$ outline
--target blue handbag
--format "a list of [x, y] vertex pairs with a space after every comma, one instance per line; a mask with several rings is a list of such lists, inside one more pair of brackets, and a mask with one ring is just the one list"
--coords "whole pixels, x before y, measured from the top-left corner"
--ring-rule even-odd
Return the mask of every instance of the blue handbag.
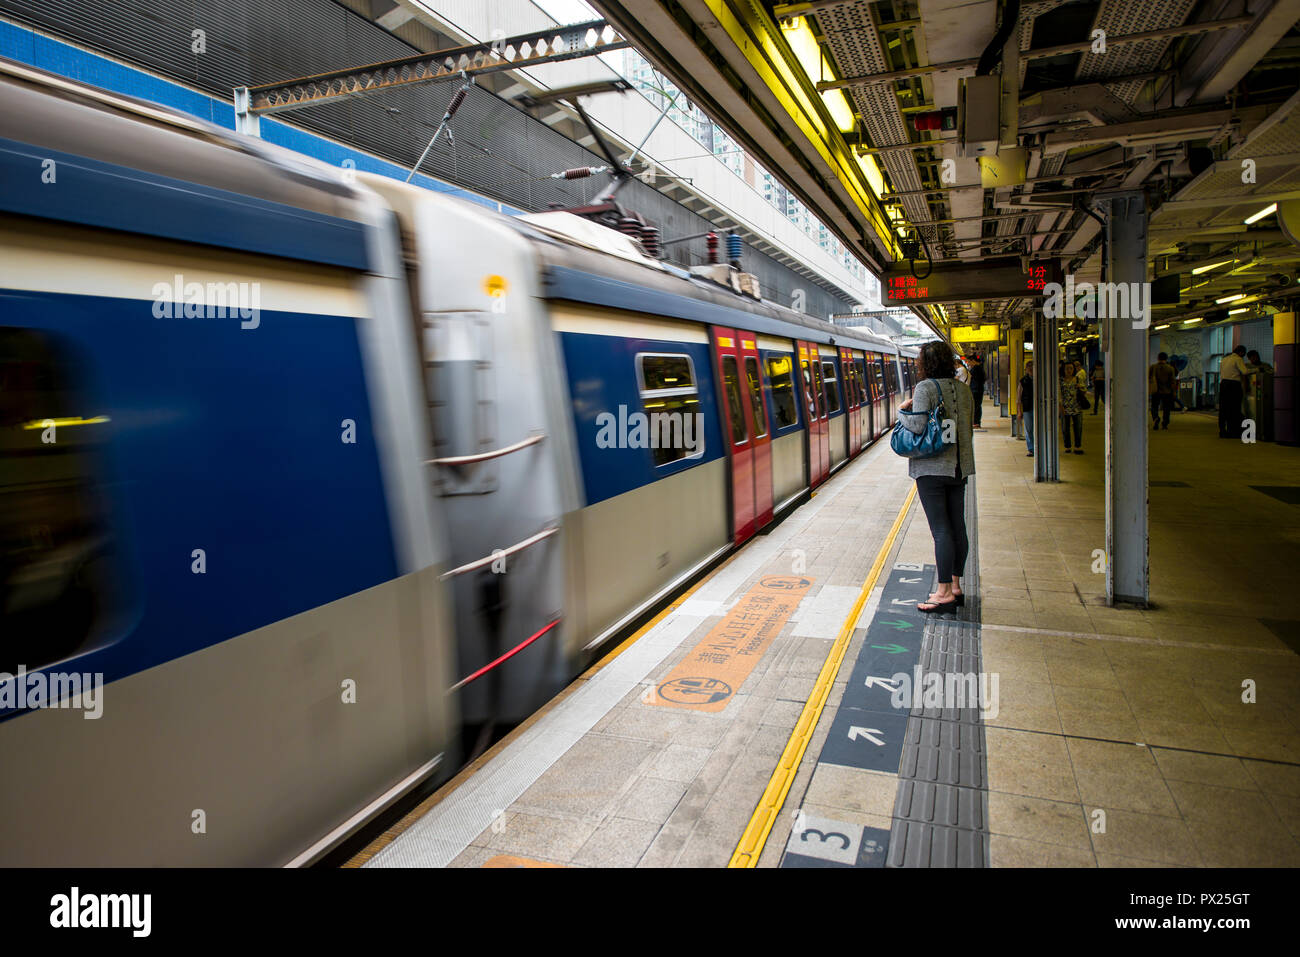
[[[900, 417], [894, 427], [890, 441], [891, 447], [896, 454], [909, 458], [928, 458], [942, 453], [945, 449], [943, 438], [943, 421], [945, 417], [945, 409], [943, 396], [941, 388], [939, 394], [939, 405], [927, 412], [912, 413], [900, 411]], [[901, 415], [927, 415], [928, 419], [924, 431], [918, 435], [907, 428], [901, 419]]]

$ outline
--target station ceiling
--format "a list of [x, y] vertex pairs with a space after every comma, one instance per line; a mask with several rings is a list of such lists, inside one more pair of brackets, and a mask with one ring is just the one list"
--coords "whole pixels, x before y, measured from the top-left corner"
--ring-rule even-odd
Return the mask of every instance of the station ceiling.
[[[590, 0], [626, 38], [771, 170], [882, 277], [905, 268], [917, 273], [1017, 256], [1022, 265], [1049, 258], [1080, 282], [1101, 279], [1101, 228], [1088, 207], [1110, 190], [1143, 189], [1152, 207], [1148, 247], [1152, 277], [1180, 273], [1181, 302], [1154, 310], [1153, 325], [1220, 318], [1217, 310], [1279, 304], [1294, 291], [1300, 251], [1275, 212], [1247, 221], [1270, 204], [1300, 201], [1300, 0], [817, 0], [784, 4], [763, 0]], [[960, 83], [978, 73], [1003, 76], [999, 160], [1022, 159], [990, 170], [1008, 184], [984, 188], [979, 161], [963, 152], [942, 111], [957, 107]], [[1035, 300], [1006, 295], [977, 302], [913, 307], [941, 336], [954, 325], [978, 321], [1020, 324]], [[921, 242], [915, 264], [907, 264], [905, 240]]]

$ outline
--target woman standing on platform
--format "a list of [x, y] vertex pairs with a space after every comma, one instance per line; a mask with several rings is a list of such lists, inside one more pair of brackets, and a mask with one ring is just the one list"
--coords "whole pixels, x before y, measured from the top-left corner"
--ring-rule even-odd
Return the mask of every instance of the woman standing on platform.
[[901, 404], [900, 411], [913, 413], [900, 418], [906, 428], [919, 436], [926, 430], [927, 416], [921, 415], [943, 404], [945, 441], [950, 433], [955, 440], [940, 453], [930, 457], [909, 459], [909, 475], [913, 478], [935, 542], [938, 589], [917, 607], [925, 613], [950, 611], [964, 604], [964, 595], [960, 586], [969, 549], [965, 520], [966, 479], [975, 472], [972, 438], [973, 397], [969, 387], [955, 378], [955, 360], [951, 347], [938, 340], [922, 347], [917, 361], [923, 380], [916, 386], [913, 398]]
[[1105, 397], [1105, 370], [1103, 362], [1099, 359], [1094, 362], [1091, 373], [1092, 388], [1094, 395], [1092, 414], [1096, 415]]
[[[1059, 389], [1059, 411], [1065, 450], [1069, 454], [1073, 443], [1075, 454], [1083, 454], [1082, 445], [1082, 415], [1078, 406], [1078, 396], [1079, 388], [1076, 375], [1075, 364], [1070, 360], [1061, 365]], [[1074, 432], [1074, 443], [1071, 442], [1071, 426]]]

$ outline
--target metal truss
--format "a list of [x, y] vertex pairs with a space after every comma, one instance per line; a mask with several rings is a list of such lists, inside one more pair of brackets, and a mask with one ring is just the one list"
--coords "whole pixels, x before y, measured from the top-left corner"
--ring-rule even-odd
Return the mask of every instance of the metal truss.
[[602, 19], [527, 34], [392, 60], [360, 67], [253, 87], [239, 87], [233, 91], [238, 131], [256, 135], [259, 117], [418, 84], [461, 77], [465, 78], [591, 56], [628, 47], [629, 43]]

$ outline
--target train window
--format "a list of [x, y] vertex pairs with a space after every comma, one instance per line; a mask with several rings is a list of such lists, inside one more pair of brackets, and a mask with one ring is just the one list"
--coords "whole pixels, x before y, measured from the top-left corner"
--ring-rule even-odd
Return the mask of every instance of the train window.
[[876, 393], [875, 397], [878, 399], [885, 397], [886, 393], [885, 379], [883, 368], [883, 358], [878, 354], [874, 354], [872, 361], [872, 370], [876, 385]]
[[724, 390], [726, 394], [731, 423], [731, 432], [733, 443], [737, 445], [744, 444], [748, 439], [748, 434], [742, 401], [737, 360], [732, 356], [723, 356], [723, 365]]
[[114, 578], [117, 561], [107, 524], [99, 474], [99, 447], [104, 440], [108, 417], [87, 406], [80, 388], [86, 377], [73, 354], [57, 337], [32, 329], [0, 326], [0, 671], [14, 674], [19, 664], [34, 669], [88, 649], [97, 632], [103, 631], [121, 586]]
[[828, 419], [828, 412], [825, 400], [821, 370], [819, 361], [810, 362], [813, 382], [813, 394], [822, 396], [822, 402], [819, 419]]
[[762, 389], [758, 363], [755, 357], [746, 357], [745, 365], [755, 426], [755, 438], [762, 437], [768, 434], [766, 419], [762, 398]]
[[771, 386], [773, 401], [773, 409], [776, 429], [795, 425], [798, 420], [794, 391], [794, 385], [792, 373], [792, 357], [787, 355], [780, 356], [768, 356], [765, 360], [768, 378]]
[[866, 394], [870, 387], [866, 376], [864, 360], [859, 358], [855, 358], [854, 362], [857, 372], [858, 379], [863, 389], [863, 402], [867, 402], [867, 396]]
[[700, 412], [698, 389], [691, 359], [688, 355], [640, 353], [636, 357], [642, 404], [650, 419], [650, 445], [656, 467], [702, 455], [704, 438], [699, 418], [688, 418]]
[[831, 360], [823, 359], [821, 363], [823, 387], [823, 395], [828, 413], [838, 412], [840, 408], [840, 402], [835, 363]]
[[801, 363], [809, 422], [817, 418], [817, 408], [816, 404], [813, 377], [809, 362], [805, 357]]

